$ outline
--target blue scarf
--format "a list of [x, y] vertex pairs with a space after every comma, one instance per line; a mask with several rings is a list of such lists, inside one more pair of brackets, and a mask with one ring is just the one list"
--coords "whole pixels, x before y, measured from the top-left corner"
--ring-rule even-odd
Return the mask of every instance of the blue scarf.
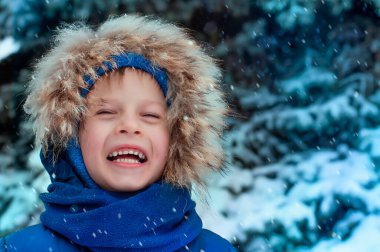
[[173, 251], [182, 248], [199, 235], [202, 229], [202, 223], [195, 210], [195, 202], [191, 200], [189, 190], [175, 187], [169, 184], [159, 181], [138, 192], [128, 193], [109, 192], [98, 187], [88, 174], [84, 164], [80, 148], [73, 140], [57, 161], [53, 166], [52, 157], [49, 152], [45, 158], [41, 153], [42, 161], [51, 178], [52, 182], [48, 188], [48, 193], [42, 193], [40, 197], [45, 205], [46, 211], [41, 214], [41, 222], [46, 226], [81, 246], [87, 247], [93, 251]]

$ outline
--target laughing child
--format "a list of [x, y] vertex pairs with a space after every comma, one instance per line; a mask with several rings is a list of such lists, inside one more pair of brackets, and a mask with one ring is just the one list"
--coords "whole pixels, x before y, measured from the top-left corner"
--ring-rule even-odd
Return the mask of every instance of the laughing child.
[[46, 209], [41, 215], [41, 224], [35, 225], [0, 239], [0, 251], [198, 251], [235, 251], [229, 242], [212, 232], [202, 228], [202, 222], [195, 210], [195, 203], [191, 198], [192, 184], [201, 189], [204, 185], [203, 177], [206, 170], [218, 170], [223, 164], [223, 155], [220, 140], [227, 108], [222, 92], [218, 88], [220, 70], [209, 56], [182, 29], [155, 19], [129, 15], [108, 20], [95, 31], [85, 26], [74, 26], [61, 30], [55, 40], [54, 48], [37, 64], [34, 78], [29, 86], [25, 109], [34, 125], [36, 140], [42, 147], [41, 160], [51, 179], [47, 192], [40, 195]]

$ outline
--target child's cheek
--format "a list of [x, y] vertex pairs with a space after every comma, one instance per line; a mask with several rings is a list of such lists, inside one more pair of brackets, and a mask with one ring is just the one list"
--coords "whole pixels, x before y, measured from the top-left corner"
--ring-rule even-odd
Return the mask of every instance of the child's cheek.
[[86, 160], [89, 160], [90, 156], [95, 157], [95, 155], [99, 155], [101, 152], [101, 146], [103, 146], [104, 139], [104, 134], [102, 134], [102, 130], [101, 125], [92, 120], [85, 120], [83, 123], [83, 127], [81, 127], [79, 134], [79, 141], [82, 152], [83, 157], [86, 163]]

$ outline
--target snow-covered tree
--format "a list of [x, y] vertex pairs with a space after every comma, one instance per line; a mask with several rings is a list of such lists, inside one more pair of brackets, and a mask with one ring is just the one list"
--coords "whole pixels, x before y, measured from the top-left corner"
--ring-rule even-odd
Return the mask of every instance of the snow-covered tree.
[[379, 203], [380, 131], [380, 31], [380, 0], [310, 0], [274, 0], [246, 1], [219, 0], [213, 1], [125, 0], [97, 1], [61, 0], [18, 0], [12, 1], [0, 0], [0, 75], [0, 123], [0, 236], [24, 226], [38, 222], [38, 214], [43, 209], [37, 195], [50, 183], [38, 160], [39, 150], [32, 147], [33, 137], [21, 109], [25, 81], [31, 78], [30, 67], [33, 61], [47, 50], [54, 30], [62, 24], [84, 21], [96, 25], [110, 16], [133, 12], [157, 15], [194, 30], [193, 35], [204, 42], [204, 48], [220, 59], [225, 73], [223, 87], [228, 94], [227, 98], [236, 112], [229, 120], [225, 146], [229, 171], [225, 176], [210, 176], [210, 208], [198, 206], [205, 225], [233, 242], [240, 251], [374, 251], [380, 249], [376, 239], [380, 231]]

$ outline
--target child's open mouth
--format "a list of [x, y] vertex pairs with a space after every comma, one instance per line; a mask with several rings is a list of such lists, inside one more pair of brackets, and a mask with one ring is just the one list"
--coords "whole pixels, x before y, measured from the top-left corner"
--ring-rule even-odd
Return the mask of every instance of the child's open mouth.
[[147, 160], [146, 156], [141, 151], [135, 150], [122, 150], [118, 151], [115, 151], [111, 153], [107, 156], [107, 160], [114, 162], [119, 162], [135, 164], [138, 163], [145, 163]]

